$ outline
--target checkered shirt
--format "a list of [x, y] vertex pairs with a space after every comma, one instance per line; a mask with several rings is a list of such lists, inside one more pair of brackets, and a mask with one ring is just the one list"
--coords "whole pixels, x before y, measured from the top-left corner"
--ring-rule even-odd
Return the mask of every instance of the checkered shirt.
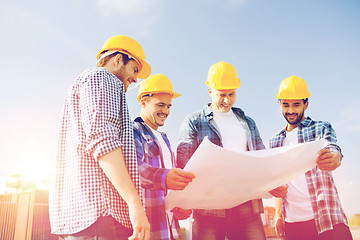
[[[335, 224], [343, 223], [347, 225], [347, 220], [345, 214], [341, 205], [336, 186], [331, 171], [321, 171], [317, 166], [305, 173], [311, 202], [313, 210], [316, 227], [319, 234], [332, 229]], [[337, 141], [335, 132], [330, 123], [325, 121], [314, 121], [309, 117], [308, 117], [298, 124], [298, 139], [299, 143], [309, 142], [324, 138], [326, 141], [326, 148], [341, 153], [341, 149], [336, 143]], [[286, 138], [286, 130], [284, 129], [270, 139], [270, 147], [274, 148], [283, 146], [284, 139]], [[286, 198], [282, 198], [282, 212], [284, 218], [286, 214], [285, 207]]]
[[[167, 193], [166, 181], [166, 177], [169, 171], [170, 170], [165, 168], [164, 161], [159, 142], [154, 135], [151, 129], [144, 122], [140, 116], [134, 120], [134, 135], [138, 161], [141, 184], [143, 191], [146, 213], [151, 226], [151, 239], [156, 240], [170, 239], [170, 230], [174, 236], [178, 236], [179, 232], [179, 223], [175, 220], [171, 225], [174, 227], [170, 229], [167, 219], [165, 207], [165, 201], [164, 199]], [[165, 133], [161, 133], [161, 134], [171, 153], [171, 159], [174, 166], [175, 161], [175, 157], [170, 145], [170, 143]]]
[[74, 82], [67, 94], [60, 121], [60, 126], [56, 170], [56, 177], [50, 187], [49, 208], [52, 233], [57, 234], [72, 234], [83, 230], [91, 225], [101, 216], [111, 216], [126, 228], [131, 228], [127, 206], [101, 168], [98, 161], [100, 157], [121, 146], [123, 152], [126, 166], [136, 187], [140, 191], [140, 181], [138, 172], [131, 120], [128, 112], [123, 83], [114, 75], [104, 68], [91, 68], [84, 71]]
[[[213, 110], [212, 110], [207, 103], [204, 108], [189, 115], [185, 119], [181, 127], [177, 150], [176, 166], [184, 169], [184, 167], [205, 137], [207, 137], [213, 143], [222, 147], [221, 136], [214, 120]], [[239, 108], [232, 107], [232, 110], [244, 128], [247, 140], [247, 150], [250, 151], [260, 150], [265, 148], [254, 120], [244, 114], [244, 112]], [[226, 209], [220, 210], [195, 210], [199, 213], [206, 216], [225, 217], [226, 215]], [[253, 202], [254, 213], [258, 213], [263, 212], [262, 199], [255, 199]]]

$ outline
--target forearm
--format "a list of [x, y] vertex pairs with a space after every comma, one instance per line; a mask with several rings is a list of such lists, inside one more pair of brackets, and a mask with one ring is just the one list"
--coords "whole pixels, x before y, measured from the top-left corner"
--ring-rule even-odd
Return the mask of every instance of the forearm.
[[118, 148], [106, 154], [99, 158], [99, 163], [104, 172], [119, 194], [128, 205], [130, 207], [142, 207], [142, 203], [132, 180], [129, 174], [124, 161], [123, 153], [121, 148]]
[[275, 218], [277, 219], [282, 218], [282, 199], [280, 198], [276, 198], [275, 201]]
[[147, 189], [162, 190], [166, 190], [166, 177], [169, 171], [169, 169], [161, 168], [157, 168], [153, 167], [145, 162], [142, 161], [142, 160], [138, 161], [138, 162], [140, 178], [142, 187]]
[[282, 237], [286, 236], [285, 235], [285, 222], [282, 215], [282, 199], [280, 198], [276, 198], [275, 201], [275, 208], [276, 206], [275, 215], [275, 231], [277, 235], [281, 237], [281, 239], [283, 239]]

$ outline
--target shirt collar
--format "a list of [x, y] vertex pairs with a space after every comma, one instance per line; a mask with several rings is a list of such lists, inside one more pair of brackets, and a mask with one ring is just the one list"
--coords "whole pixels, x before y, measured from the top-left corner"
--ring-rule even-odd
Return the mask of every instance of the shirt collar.
[[151, 127], [147, 125], [143, 119], [139, 116], [140, 117], [135, 118], [134, 121], [134, 122], [138, 122], [143, 124], [144, 125], [148, 128], [150, 129], [148, 130], [155, 131], [156, 131], [163, 135], [164, 134], [165, 134], [164, 132], [157, 130], [152, 129]]
[[[302, 128], [305, 127], [309, 127], [313, 121], [310, 117], [306, 117], [304, 120], [299, 123], [298, 122], [298, 127]], [[285, 128], [279, 133], [281, 134], [285, 136], [286, 136], [286, 132]]]
[[[211, 103], [206, 103], [208, 104], [205, 104], [204, 110], [205, 116], [213, 116], [213, 111], [210, 107]], [[238, 114], [243, 117], [244, 116], [244, 112], [239, 108], [235, 107], [233, 107], [231, 108], [233, 112]]]
[[298, 124], [301, 125], [305, 127], [306, 127], [310, 126], [313, 121], [310, 117], [306, 117], [303, 121]]
[[144, 123], [144, 120], [139, 116], [140, 117], [136, 117], [134, 120], [135, 122], [139, 122]]
[[213, 111], [210, 107], [211, 103], [207, 103], [204, 108], [205, 117], [206, 116], [213, 116]]

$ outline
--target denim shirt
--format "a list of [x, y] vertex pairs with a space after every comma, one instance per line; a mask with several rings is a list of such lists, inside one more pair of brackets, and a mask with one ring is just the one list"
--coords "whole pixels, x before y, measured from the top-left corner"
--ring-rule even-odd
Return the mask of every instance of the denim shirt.
[[[205, 137], [207, 137], [213, 143], [219, 146], [223, 147], [220, 133], [216, 125], [214, 118], [213, 110], [206, 104], [203, 109], [195, 112], [186, 117], [181, 127], [177, 150], [176, 166], [184, 169], [184, 167]], [[232, 110], [244, 128], [247, 142], [247, 150], [250, 151], [260, 150], [265, 148], [254, 120], [244, 114], [244, 112], [239, 108], [232, 107]], [[195, 210], [204, 215], [210, 216], [225, 217], [225, 210]], [[261, 199], [253, 200], [253, 207], [254, 213], [259, 213], [263, 211]]]

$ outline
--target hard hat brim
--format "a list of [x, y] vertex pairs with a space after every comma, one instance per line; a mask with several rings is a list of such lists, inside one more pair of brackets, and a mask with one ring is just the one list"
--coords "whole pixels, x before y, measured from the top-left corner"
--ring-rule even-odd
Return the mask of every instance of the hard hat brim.
[[181, 94], [173, 91], [174, 92], [160, 91], [156, 92], [150, 91], [152, 92], [148, 91], [150, 92], [143, 92], [143, 93], [138, 95], [137, 99], [140, 104], [140, 101], [142, 97], [143, 96], [147, 94], [152, 94], [163, 93], [167, 93], [173, 96], [172, 97], [172, 98], [176, 98], [181, 96]]
[[145, 61], [141, 59], [137, 58], [141, 63], [142, 67], [138, 75], [138, 78], [143, 79], [145, 79], [150, 75], [151, 71], [151, 66]]
[[206, 85], [211, 88], [218, 90], [225, 90], [236, 89], [240, 88], [241, 84], [241, 80], [239, 78], [237, 79], [238, 81], [239, 82], [232, 86], [225, 86], [219, 87], [214, 84], [210, 83], [207, 79], [206, 84]]
[[151, 71], [151, 67], [146, 61], [139, 57], [133, 54], [123, 50], [119, 50], [119, 52], [121, 52], [125, 54], [129, 55], [138, 61], [141, 65], [141, 69], [138, 75], [138, 78], [143, 79], [145, 79], [150, 75]]
[[291, 100], [295, 100], [306, 99], [311, 97], [311, 96], [310, 92], [309, 94], [307, 94], [300, 96], [291, 96], [287, 95], [283, 96], [285, 94], [279, 94], [279, 93], [276, 95], [277, 99], [282, 100], [286, 99]]

